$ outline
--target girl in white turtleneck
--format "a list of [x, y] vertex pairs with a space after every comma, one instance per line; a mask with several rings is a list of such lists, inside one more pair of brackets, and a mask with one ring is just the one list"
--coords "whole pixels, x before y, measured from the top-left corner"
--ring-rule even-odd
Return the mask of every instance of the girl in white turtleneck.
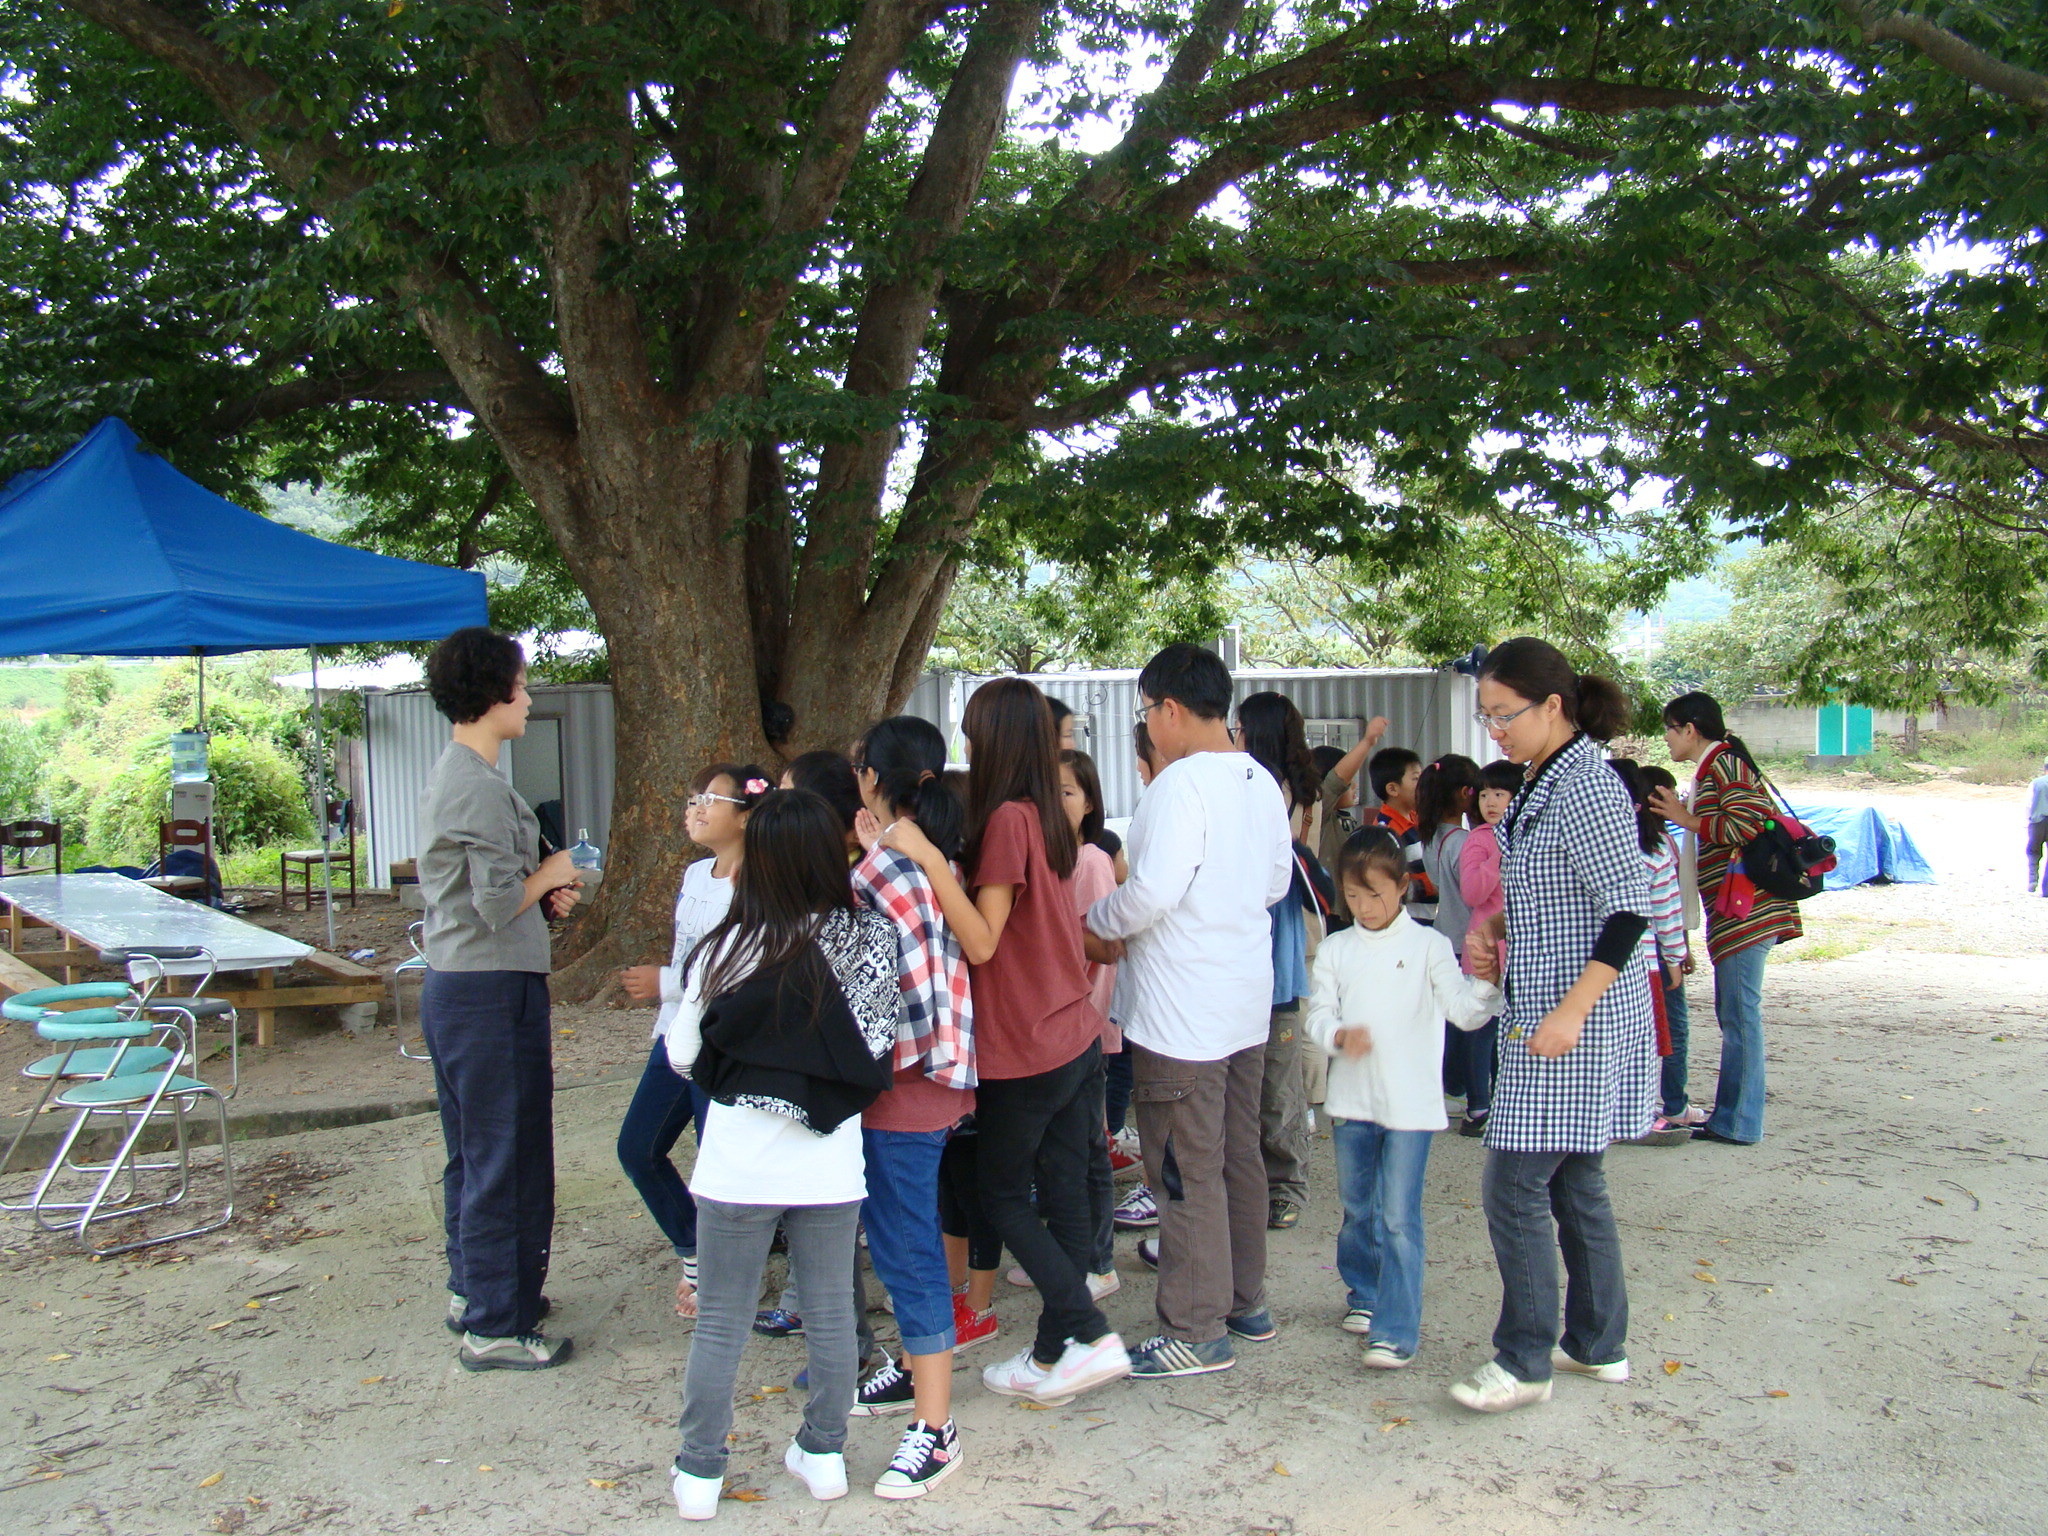
[[1479, 1029], [1501, 1009], [1498, 987], [1464, 974], [1447, 936], [1417, 923], [1403, 910], [1410, 870], [1399, 841], [1382, 828], [1357, 832], [1344, 844], [1336, 875], [1355, 925], [1325, 939], [1315, 959], [1306, 1032], [1331, 1057], [1325, 1110], [1331, 1116], [1344, 1218], [1338, 1241], [1338, 1269], [1348, 1291], [1345, 1330], [1368, 1336], [1362, 1363], [1381, 1370], [1407, 1366], [1418, 1348], [1424, 1252], [1421, 1198], [1430, 1140], [1448, 1124], [1440, 1091], [1445, 1020], [1467, 1031]]

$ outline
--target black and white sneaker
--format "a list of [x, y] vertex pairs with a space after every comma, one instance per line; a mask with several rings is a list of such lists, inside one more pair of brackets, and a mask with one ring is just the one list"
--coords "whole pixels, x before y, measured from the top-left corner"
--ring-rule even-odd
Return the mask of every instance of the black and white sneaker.
[[959, 1435], [951, 1418], [935, 1429], [922, 1420], [915, 1420], [907, 1427], [891, 1464], [874, 1485], [876, 1496], [899, 1500], [921, 1497], [958, 1467], [962, 1458]]
[[914, 1407], [914, 1389], [911, 1374], [895, 1361], [885, 1357], [883, 1364], [858, 1387], [855, 1402], [849, 1411], [852, 1416], [885, 1416], [908, 1411]]

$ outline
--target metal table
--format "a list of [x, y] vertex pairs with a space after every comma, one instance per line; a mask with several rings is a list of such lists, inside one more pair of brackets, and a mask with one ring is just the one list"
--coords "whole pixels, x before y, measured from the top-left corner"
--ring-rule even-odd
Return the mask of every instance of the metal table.
[[[64, 968], [67, 981], [72, 967], [89, 962], [98, 952], [138, 945], [202, 947], [212, 954], [219, 972], [256, 972], [256, 987], [265, 997], [249, 999], [256, 1004], [258, 1045], [274, 1041], [274, 1007], [264, 1005], [276, 987], [277, 972], [316, 955], [312, 947], [197, 902], [180, 899], [115, 873], [9, 877], [0, 883], [0, 902], [6, 905], [5, 923], [15, 955], [28, 965], [43, 962]], [[77, 945], [55, 953], [21, 949], [20, 936], [29, 925], [52, 928]], [[204, 960], [165, 963], [166, 975], [196, 977], [208, 970]], [[300, 1001], [287, 990], [276, 1001], [293, 1006]], [[247, 993], [220, 992], [241, 1006]]]

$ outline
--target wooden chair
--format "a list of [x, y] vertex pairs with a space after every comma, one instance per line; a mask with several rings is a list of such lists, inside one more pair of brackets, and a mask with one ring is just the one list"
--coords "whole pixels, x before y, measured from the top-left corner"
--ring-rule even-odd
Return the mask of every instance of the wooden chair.
[[[280, 902], [282, 910], [291, 911], [288, 882], [290, 869], [295, 866], [301, 870], [304, 908], [310, 912], [312, 895], [316, 894], [311, 877], [313, 869], [325, 863], [338, 869], [345, 863], [348, 882], [348, 897], [351, 908], [357, 906], [357, 853], [352, 800], [337, 800], [328, 805], [328, 827], [323, 838], [324, 848], [283, 852], [280, 857]], [[346, 853], [335, 846], [345, 835]]]
[[143, 882], [174, 896], [205, 901], [209, 893], [209, 880], [206, 875], [175, 875], [164, 873], [169, 853], [178, 849], [197, 849], [204, 868], [211, 868], [211, 821], [199, 820], [174, 820], [159, 823], [159, 875], [146, 878]]
[[[63, 838], [61, 823], [29, 820], [0, 824], [0, 850], [17, 849], [17, 865], [13, 868], [4, 867], [4, 852], [0, 852], [0, 877], [28, 874], [61, 873]], [[30, 865], [22, 853], [31, 848], [50, 848], [53, 856], [47, 865], [40, 862]]]

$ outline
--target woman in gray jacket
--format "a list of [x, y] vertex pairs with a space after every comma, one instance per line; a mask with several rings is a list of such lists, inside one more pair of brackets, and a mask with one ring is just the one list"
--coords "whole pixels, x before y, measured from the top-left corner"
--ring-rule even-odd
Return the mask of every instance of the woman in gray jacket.
[[422, 1026], [432, 1058], [447, 1154], [443, 1183], [449, 1282], [448, 1327], [464, 1336], [458, 1362], [467, 1369], [544, 1369], [566, 1360], [572, 1344], [539, 1331], [554, 1212], [550, 1006], [547, 982], [551, 961], [547, 918], [566, 916], [581, 894], [568, 852], [540, 857], [538, 821], [496, 765], [507, 742], [524, 735], [530, 705], [523, 652], [516, 641], [479, 626], [454, 632], [430, 655], [428, 690], [453, 727], [452, 739], [431, 770], [420, 808], [418, 870], [426, 911]]

